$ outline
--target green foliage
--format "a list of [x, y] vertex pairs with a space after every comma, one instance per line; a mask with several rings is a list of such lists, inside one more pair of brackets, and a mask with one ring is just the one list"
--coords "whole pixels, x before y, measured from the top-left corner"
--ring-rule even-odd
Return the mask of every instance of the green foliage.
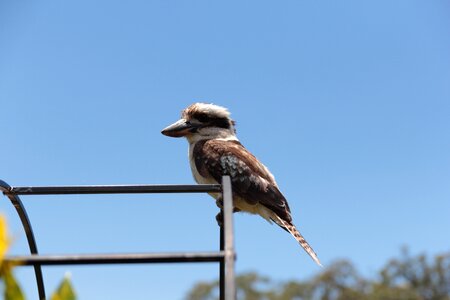
[[[266, 277], [261, 276], [256, 273], [248, 273], [237, 276], [238, 300], [349, 300], [450, 300], [450, 253], [443, 255], [439, 255], [430, 260], [424, 254], [412, 258], [405, 248], [399, 257], [391, 260], [379, 271], [375, 279], [368, 279], [363, 277], [350, 262], [343, 260], [334, 262], [320, 273], [304, 281], [290, 281], [278, 283]], [[187, 296], [186, 300], [218, 300], [218, 281], [209, 282], [203, 282], [194, 286]]]
[[[26, 299], [22, 291], [20, 286], [16, 280], [12, 271], [13, 267], [14, 266], [4, 263], [4, 257], [9, 247], [11, 238], [9, 237], [6, 222], [4, 216], [0, 215], [0, 280], [3, 284], [3, 300], [24, 300]], [[66, 277], [61, 283], [58, 288], [56, 292], [52, 295], [51, 300], [77, 300], [73, 289], [71, 285], [70, 280]]]
[[68, 277], [66, 276], [60, 284], [56, 291], [52, 294], [51, 300], [76, 300], [76, 296], [72, 286]]
[[191, 291], [188, 297], [189, 299], [196, 300], [211, 300], [218, 299], [217, 293], [218, 285], [218, 281], [210, 283], [206, 282], [201, 282], [197, 283]]
[[7, 266], [3, 265], [2, 267], [1, 274], [4, 284], [4, 291], [3, 295], [5, 300], [25, 300], [25, 298], [19, 285], [14, 277], [10, 266]]

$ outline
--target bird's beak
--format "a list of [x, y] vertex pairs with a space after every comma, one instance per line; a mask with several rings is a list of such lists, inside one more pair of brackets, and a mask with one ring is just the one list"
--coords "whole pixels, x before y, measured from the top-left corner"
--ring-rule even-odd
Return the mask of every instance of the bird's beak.
[[185, 119], [181, 119], [176, 122], [168, 126], [161, 131], [162, 134], [171, 137], [182, 137], [190, 133], [191, 130], [196, 128], [197, 127], [186, 120]]

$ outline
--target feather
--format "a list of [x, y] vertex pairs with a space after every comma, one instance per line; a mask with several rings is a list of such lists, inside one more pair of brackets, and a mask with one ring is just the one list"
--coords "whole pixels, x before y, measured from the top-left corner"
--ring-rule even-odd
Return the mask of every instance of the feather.
[[297, 229], [295, 225], [280, 218], [275, 218], [274, 221], [276, 223], [281, 227], [290, 233], [297, 241], [301, 246], [308, 254], [319, 266], [323, 267], [317, 255], [309, 244], [299, 231]]

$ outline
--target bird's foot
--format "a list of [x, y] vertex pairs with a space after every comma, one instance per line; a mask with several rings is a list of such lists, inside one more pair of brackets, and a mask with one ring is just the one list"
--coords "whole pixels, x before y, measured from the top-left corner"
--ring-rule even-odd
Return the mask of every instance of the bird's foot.
[[218, 208], [223, 209], [223, 199], [222, 197], [218, 197], [220, 198], [216, 199], [216, 203], [217, 207], [220, 207]]
[[223, 225], [223, 214], [221, 210], [216, 216], [216, 220], [219, 227], [222, 227]]
[[[216, 216], [216, 219], [218, 226], [222, 227], [224, 218], [222, 209]], [[233, 208], [233, 213], [241, 211], [239, 208]]]

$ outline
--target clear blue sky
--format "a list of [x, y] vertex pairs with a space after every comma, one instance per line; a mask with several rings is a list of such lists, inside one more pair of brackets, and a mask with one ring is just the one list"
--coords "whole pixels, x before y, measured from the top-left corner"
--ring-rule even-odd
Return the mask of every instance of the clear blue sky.
[[[350, 258], [364, 274], [372, 275], [387, 259], [397, 254], [401, 245], [408, 245], [413, 253], [435, 254], [450, 250], [450, 154], [450, 4], [446, 1], [207, 1], [0, 1], [0, 120], [2, 143], [0, 150], [0, 178], [14, 185], [113, 184], [138, 183], [193, 183], [187, 159], [187, 142], [161, 136], [160, 129], [177, 119], [182, 108], [197, 100], [228, 106], [237, 122], [238, 135], [243, 143], [272, 170], [291, 205], [295, 222], [315, 249], [325, 266], [337, 258]], [[23, 197], [42, 253], [80, 253], [217, 250], [216, 203], [206, 195], [73, 196]], [[81, 299], [180, 299], [195, 281], [215, 279], [217, 272], [216, 264], [192, 265], [45, 267], [46, 288], [52, 291], [68, 269]], [[320, 270], [287, 233], [255, 216], [235, 214], [239, 272], [255, 270], [278, 280], [305, 278]], [[7, 216], [15, 239], [11, 254], [27, 254], [25, 236], [12, 207], [3, 196], [0, 209]], [[16, 270], [30, 299], [37, 299], [32, 268]]]

